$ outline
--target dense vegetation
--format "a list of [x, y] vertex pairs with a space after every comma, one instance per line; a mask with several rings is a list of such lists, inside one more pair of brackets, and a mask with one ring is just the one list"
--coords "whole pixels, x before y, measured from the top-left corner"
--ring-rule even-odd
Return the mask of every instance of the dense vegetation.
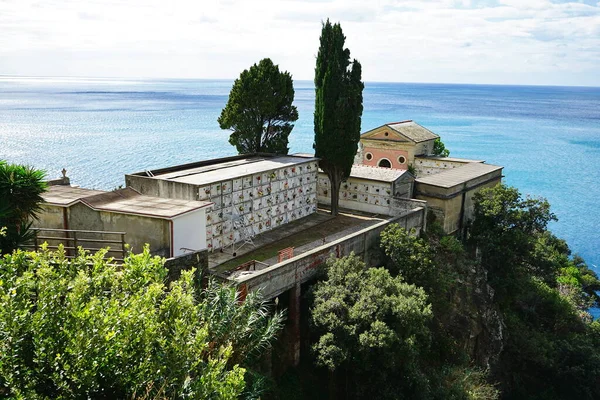
[[547, 223], [555, 218], [546, 200], [534, 198], [523, 198], [515, 188], [500, 186], [482, 190], [475, 198], [475, 218], [465, 242], [443, 234], [435, 221], [430, 221], [427, 234], [418, 236], [392, 224], [381, 235], [381, 246], [386, 258], [384, 268], [368, 268], [355, 256], [329, 261], [326, 268], [326, 277], [315, 285], [312, 295], [311, 318], [313, 328], [312, 361], [317, 368], [316, 379], [324, 383], [322, 390], [316, 392], [305, 385], [300, 390], [309, 398], [338, 398], [509, 399], [600, 399], [600, 323], [591, 319], [586, 309], [599, 303], [596, 291], [600, 289], [598, 278], [579, 257], [571, 255], [567, 244], [547, 231]]
[[218, 123], [222, 129], [229, 129], [233, 131], [228, 142], [236, 147], [240, 154], [261, 152], [283, 154], [288, 154], [288, 138], [298, 117], [297, 108], [293, 106], [294, 92], [292, 76], [287, 72], [280, 72], [279, 67], [272, 62], [268, 57], [241, 73], [239, 78], [235, 80], [226, 105], [218, 119]]
[[323, 23], [316, 63], [314, 83], [315, 83], [314, 142], [315, 156], [319, 158], [319, 166], [327, 175], [331, 183], [331, 215], [338, 215], [339, 189], [342, 181], [349, 177], [360, 139], [361, 119], [363, 110], [362, 99], [362, 93], [364, 86], [362, 82], [362, 66], [356, 59], [351, 62], [349, 49], [345, 48], [345, 37], [339, 24], [332, 24], [328, 20]]
[[234, 288], [211, 282], [202, 290], [194, 270], [183, 272], [180, 278], [169, 285], [165, 284], [167, 273], [162, 259], [150, 256], [147, 248], [142, 254], [128, 256], [122, 266], [117, 267], [104, 259], [105, 251], [92, 256], [83, 254], [71, 261], [66, 259], [63, 251], [17, 252], [0, 259], [0, 397], [8, 396], [19, 399], [172, 399], [215, 399], [256, 398], [262, 381], [246, 371], [270, 345], [282, 325], [282, 316], [278, 313], [272, 314], [257, 294], [251, 292], [242, 303]]

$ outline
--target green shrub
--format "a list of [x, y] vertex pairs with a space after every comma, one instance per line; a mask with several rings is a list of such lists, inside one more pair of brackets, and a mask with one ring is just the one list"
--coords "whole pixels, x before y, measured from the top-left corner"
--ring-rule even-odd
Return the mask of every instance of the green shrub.
[[166, 274], [162, 259], [150, 256], [147, 247], [142, 254], [127, 256], [122, 266], [112, 265], [104, 259], [104, 250], [95, 255], [81, 254], [72, 261], [66, 259], [63, 251], [17, 252], [0, 259], [0, 384], [5, 392], [15, 398], [32, 399], [55, 398], [60, 399], [141, 398], [236, 399], [245, 389], [243, 364], [269, 346], [282, 323], [281, 314], [270, 315], [267, 306], [256, 294], [249, 294], [245, 302], [240, 302], [235, 289], [212, 282], [203, 291], [194, 279], [195, 271], [184, 271], [179, 279], [167, 286], [165, 282]]

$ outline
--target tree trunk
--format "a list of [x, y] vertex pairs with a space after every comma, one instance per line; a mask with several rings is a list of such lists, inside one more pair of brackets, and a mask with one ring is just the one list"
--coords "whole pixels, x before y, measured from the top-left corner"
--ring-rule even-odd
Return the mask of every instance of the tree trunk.
[[330, 180], [331, 186], [331, 216], [337, 216], [339, 211], [339, 191], [341, 184], [341, 178], [339, 173], [335, 167], [328, 175]]
[[329, 371], [328, 391], [329, 397], [330, 400], [335, 400], [338, 398], [337, 387], [337, 375], [335, 370], [333, 371]]

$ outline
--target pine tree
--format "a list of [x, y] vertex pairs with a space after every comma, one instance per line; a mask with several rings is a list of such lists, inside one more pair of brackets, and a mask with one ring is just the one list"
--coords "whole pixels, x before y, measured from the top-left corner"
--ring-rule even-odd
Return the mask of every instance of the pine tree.
[[345, 38], [339, 23], [332, 25], [328, 19], [323, 25], [320, 40], [320, 44], [315, 71], [315, 81], [316, 95], [314, 121], [315, 137], [314, 147], [315, 151], [315, 156], [320, 158], [319, 166], [329, 177], [331, 184], [331, 215], [338, 215], [339, 189], [342, 181], [349, 177], [360, 138], [361, 117], [363, 109], [362, 102], [362, 92], [364, 85], [361, 80], [362, 69], [360, 63], [356, 60], [350, 61], [350, 49], [344, 48]]
[[280, 72], [279, 67], [267, 58], [243, 71], [232, 87], [226, 107], [222, 111], [218, 121], [220, 128], [232, 130], [229, 142], [236, 147], [240, 154], [263, 152], [267, 153], [288, 154], [288, 138], [298, 117], [298, 113], [296, 107], [292, 105], [294, 98], [294, 92], [292, 76], [287, 72]]

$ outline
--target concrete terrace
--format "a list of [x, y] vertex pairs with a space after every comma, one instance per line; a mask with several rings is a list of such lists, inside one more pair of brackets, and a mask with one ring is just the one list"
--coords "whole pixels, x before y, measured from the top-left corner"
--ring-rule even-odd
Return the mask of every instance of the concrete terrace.
[[318, 212], [270, 231], [265, 232], [253, 238], [253, 244], [246, 244], [240, 248], [237, 244], [235, 252], [237, 256], [233, 256], [231, 247], [209, 254], [209, 269], [224, 276], [234, 277], [244, 272], [233, 272], [237, 267], [249, 261], [255, 260], [261, 262], [256, 264], [256, 269], [262, 269], [278, 263], [278, 252], [284, 248], [294, 247], [294, 257], [363, 229], [367, 228], [386, 220], [391, 217], [378, 215], [358, 214], [354, 212], [342, 212], [336, 217], [332, 217], [327, 210], [319, 208]]

